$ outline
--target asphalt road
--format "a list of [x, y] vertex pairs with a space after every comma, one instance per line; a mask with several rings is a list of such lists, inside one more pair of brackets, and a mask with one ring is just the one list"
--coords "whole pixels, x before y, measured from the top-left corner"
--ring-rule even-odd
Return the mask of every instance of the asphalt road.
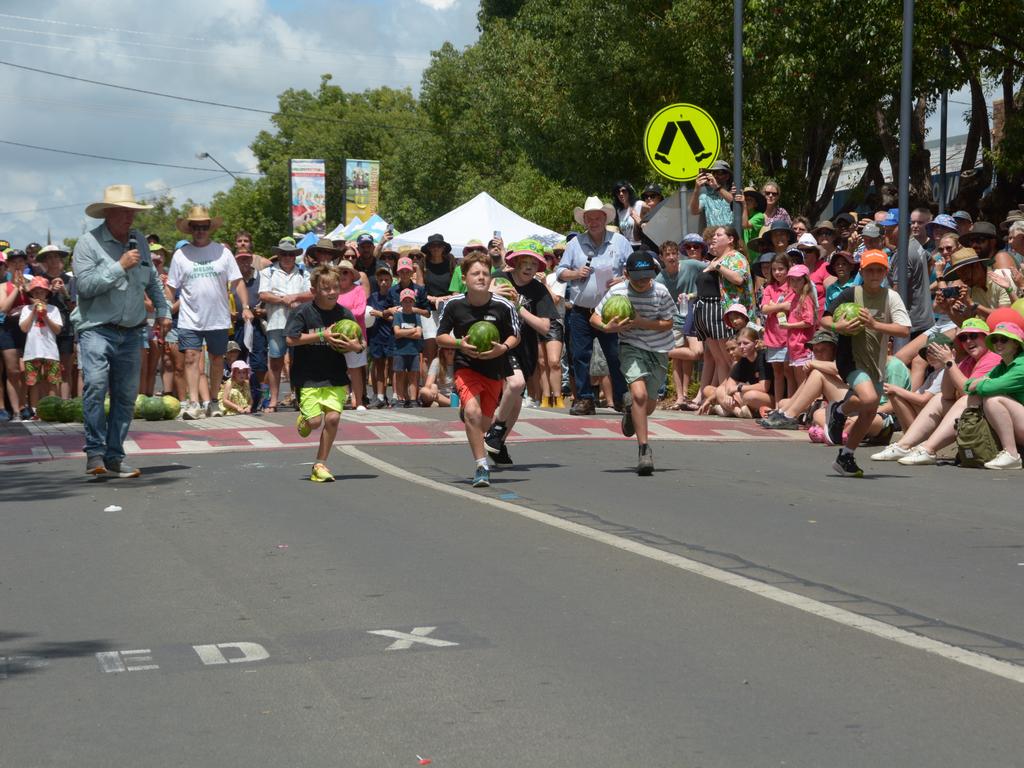
[[[829, 477], [831, 453], [799, 443], [665, 442], [655, 445], [658, 473], [646, 480], [629, 472], [636, 448], [626, 441], [513, 444], [517, 468], [494, 474], [495, 485], [468, 498], [409, 482], [339, 451], [332, 462], [342, 480], [326, 487], [309, 484], [306, 450], [146, 457], [141, 481], [84, 481], [78, 460], [5, 467], [0, 500], [0, 766], [415, 766], [422, 756], [436, 766], [1003, 766], [1024, 764], [1020, 721], [1024, 684], [843, 625], [614, 546], [624, 540], [761, 581], [795, 594], [998, 659], [1024, 664], [1020, 588], [1024, 529], [1019, 512], [1020, 476], [943, 468], [878, 467], [869, 481]], [[464, 445], [362, 448], [386, 465], [466, 491], [470, 465]], [[608, 533], [600, 542], [482, 502], [483, 497]]]

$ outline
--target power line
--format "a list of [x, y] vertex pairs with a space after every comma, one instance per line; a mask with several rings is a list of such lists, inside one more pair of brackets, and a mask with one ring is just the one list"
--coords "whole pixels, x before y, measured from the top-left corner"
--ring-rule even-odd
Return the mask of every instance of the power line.
[[[38, 213], [71, 208], [83, 207], [90, 204], [91, 201], [42, 208], [28, 209], [17, 211], [12, 211], [0, 212], [0, 216], [8, 216], [32, 213]], [[168, 191], [185, 187], [198, 185], [208, 183], [212, 181], [224, 179], [222, 178], [228, 174], [220, 173], [215, 176], [212, 176], [205, 179], [174, 185], [163, 187], [164, 191]], [[146, 202], [154, 202], [159, 200], [161, 196], [159, 195], [155, 197], [142, 197], [139, 201]]]
[[[198, 167], [121, 158], [52, 148], [0, 139], [0, 144], [4, 144], [18, 147], [95, 159], [133, 164], [207, 172], [211, 169], [207, 167]], [[235, 171], [239, 174], [259, 176], [259, 172], [243, 171]]]

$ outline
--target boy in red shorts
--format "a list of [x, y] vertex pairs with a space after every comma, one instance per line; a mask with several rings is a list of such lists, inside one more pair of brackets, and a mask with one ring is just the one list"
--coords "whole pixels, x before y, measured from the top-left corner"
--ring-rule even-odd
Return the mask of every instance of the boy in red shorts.
[[[519, 322], [517, 309], [510, 301], [490, 293], [491, 263], [487, 254], [471, 253], [464, 258], [460, 266], [466, 288], [465, 293], [454, 297], [445, 303], [440, 315], [436, 340], [439, 347], [455, 349], [454, 384], [459, 396], [466, 434], [476, 465], [472, 487], [488, 487], [490, 483], [484, 436], [501, 397], [503, 380], [513, 372], [507, 354], [519, 344]], [[480, 352], [465, 338], [473, 324], [484, 320], [494, 323], [498, 327], [500, 341], [486, 352]]]

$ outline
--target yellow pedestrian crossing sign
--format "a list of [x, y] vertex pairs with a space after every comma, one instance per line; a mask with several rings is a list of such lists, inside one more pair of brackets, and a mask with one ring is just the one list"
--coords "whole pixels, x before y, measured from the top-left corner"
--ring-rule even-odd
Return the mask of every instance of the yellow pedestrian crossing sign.
[[721, 135], [718, 126], [706, 111], [692, 104], [678, 103], [665, 107], [655, 114], [648, 123], [645, 132], [644, 145], [646, 156], [653, 167], [662, 175], [674, 181], [691, 181], [699, 175], [701, 169], [706, 168], [719, 157]]

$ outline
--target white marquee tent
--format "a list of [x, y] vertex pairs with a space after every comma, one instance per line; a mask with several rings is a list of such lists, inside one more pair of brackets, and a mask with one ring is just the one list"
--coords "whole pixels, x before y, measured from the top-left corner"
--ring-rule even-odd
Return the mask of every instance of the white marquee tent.
[[552, 245], [564, 239], [562, 235], [530, 222], [499, 203], [485, 191], [472, 199], [437, 219], [408, 232], [395, 233], [393, 243], [396, 247], [409, 246], [422, 247], [430, 234], [440, 233], [451, 246], [456, 257], [461, 257], [462, 249], [469, 240], [476, 239], [485, 243], [491, 239], [495, 231], [499, 231], [506, 245], [525, 238], [536, 239], [548, 245]]

